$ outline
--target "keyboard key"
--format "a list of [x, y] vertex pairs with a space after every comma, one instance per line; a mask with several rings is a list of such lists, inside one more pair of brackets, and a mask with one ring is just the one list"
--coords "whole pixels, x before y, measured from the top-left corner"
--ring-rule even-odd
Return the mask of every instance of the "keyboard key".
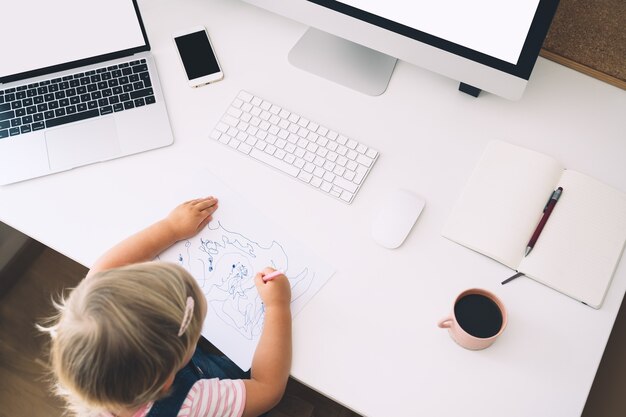
[[356, 175], [353, 181], [354, 182], [360, 185], [363, 180], [368, 171], [364, 166], [360, 165], [357, 167], [356, 174]]
[[0, 122], [0, 129], [8, 129], [10, 126], [10, 122], [9, 120], [5, 120], [5, 121]]
[[252, 100], [253, 96], [252, 95], [245, 91], [240, 91], [239, 95], [238, 93], [238, 98], [248, 103]]
[[313, 177], [313, 175], [309, 173], [302, 171], [301, 171], [298, 176], [298, 179], [307, 183], [309, 183]]
[[11, 105], [10, 103], [6, 103], [4, 104], [0, 104], [0, 113], [3, 112], [10, 110], [11, 110]]
[[356, 192], [358, 188], [358, 185], [351, 182], [339, 176], [335, 176], [333, 180], [332, 179], [332, 183], [352, 193]]
[[17, 127], [9, 129], [10, 136], [20, 135], [20, 129]]
[[250, 152], [250, 156], [251, 156], [259, 160], [288, 174], [292, 176], [297, 176], [300, 171], [300, 169], [283, 161], [276, 159], [264, 152], [256, 148], [255, 148]]
[[41, 130], [45, 128], [45, 126], [44, 122], [36, 122], [31, 125], [32, 129], [32, 131], [36, 131]]
[[4, 138], [9, 137], [9, 131], [6, 129], [2, 129], [4, 130], [0, 130], [0, 139]]
[[53, 119], [46, 120], [46, 127], [49, 128], [76, 121], [83, 120], [99, 116], [99, 110], [95, 109], [84, 112], [74, 114], [62, 117], [53, 118]]
[[0, 122], [6, 120], [11, 119], [15, 117], [15, 113], [12, 109], [11, 111], [8, 111], [0, 113]]
[[134, 91], [130, 93], [130, 97], [133, 99], [144, 97], [149, 95], [153, 95], [154, 93], [152, 88], [148, 88], [144, 89], [141, 89], [137, 91]]
[[146, 104], [152, 104], [156, 102], [156, 101], [154, 96], [148, 96], [144, 98], [146, 99], [145, 100]]
[[132, 70], [134, 74], [138, 73], [143, 72], [148, 70], [147, 65], [145, 64], [141, 65], [137, 65], [132, 67]]
[[20, 128], [20, 130], [22, 134], [29, 133], [31, 132], [31, 128], [30, 125], [22, 125]]
[[373, 161], [372, 159], [364, 155], [358, 155], [358, 156], [356, 159], [357, 162], [361, 164], [367, 166], [365, 167], [369, 167], [372, 165]]
[[347, 191], [343, 191], [343, 192], [340, 197], [343, 200], [347, 202], [350, 202], [354, 194]]
[[316, 187], [320, 187], [323, 181], [321, 178], [314, 176], [310, 183], [310, 184]]

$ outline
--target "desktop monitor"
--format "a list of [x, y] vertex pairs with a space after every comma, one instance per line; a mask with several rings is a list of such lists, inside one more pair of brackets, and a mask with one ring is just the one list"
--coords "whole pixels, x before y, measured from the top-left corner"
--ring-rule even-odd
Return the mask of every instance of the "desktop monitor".
[[445, 1], [403, 0], [345, 0], [341, 2], [332, 0], [243, 0], [247, 2], [306, 24], [311, 27], [289, 53], [289, 61], [299, 67], [368, 94], [379, 95], [385, 91], [397, 58], [441, 74], [460, 82], [459, 89], [475, 96], [482, 90], [513, 100], [521, 98], [558, 5], [558, 0], [449, 0]]

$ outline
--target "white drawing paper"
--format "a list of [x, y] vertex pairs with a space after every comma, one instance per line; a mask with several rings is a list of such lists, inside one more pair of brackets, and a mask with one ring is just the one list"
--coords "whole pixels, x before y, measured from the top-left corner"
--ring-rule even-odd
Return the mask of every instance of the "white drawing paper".
[[254, 284], [255, 274], [268, 266], [284, 272], [291, 283], [292, 295], [291, 310], [294, 317], [328, 280], [335, 271], [328, 265], [312, 255], [310, 250], [289, 235], [279, 226], [271, 222], [254, 208], [213, 176], [204, 171], [195, 192], [190, 198], [214, 194], [219, 200], [219, 207], [208, 226], [192, 238], [177, 243], [159, 255], [158, 259], [179, 264], [189, 271], [197, 280], [206, 295], [207, 303], [207, 313], [202, 334], [206, 338], [244, 370], [250, 369], [254, 352], [263, 329], [264, 307]]

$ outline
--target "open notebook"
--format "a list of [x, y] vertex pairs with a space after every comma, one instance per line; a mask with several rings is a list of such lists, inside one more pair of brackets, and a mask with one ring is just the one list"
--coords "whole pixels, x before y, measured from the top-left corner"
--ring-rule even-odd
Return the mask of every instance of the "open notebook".
[[[444, 237], [492, 258], [554, 289], [595, 308], [600, 307], [622, 253], [626, 239], [626, 194], [578, 172], [564, 169], [556, 160], [543, 154], [506, 143], [496, 141], [489, 144], [452, 212], [442, 232]], [[542, 216], [543, 210], [552, 192], [559, 186], [563, 188], [563, 192], [532, 251], [528, 256], [524, 256], [526, 246]]]

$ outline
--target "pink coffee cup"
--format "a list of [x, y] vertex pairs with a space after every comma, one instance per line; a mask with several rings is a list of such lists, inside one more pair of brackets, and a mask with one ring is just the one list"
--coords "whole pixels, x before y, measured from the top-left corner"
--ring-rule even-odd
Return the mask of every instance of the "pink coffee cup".
[[462, 347], [472, 350], [481, 350], [491, 345], [504, 330], [507, 324], [507, 312], [501, 300], [492, 293], [486, 290], [474, 288], [462, 292], [455, 300], [451, 315], [445, 318], [438, 323], [439, 328], [447, 328], [451, 337]]

